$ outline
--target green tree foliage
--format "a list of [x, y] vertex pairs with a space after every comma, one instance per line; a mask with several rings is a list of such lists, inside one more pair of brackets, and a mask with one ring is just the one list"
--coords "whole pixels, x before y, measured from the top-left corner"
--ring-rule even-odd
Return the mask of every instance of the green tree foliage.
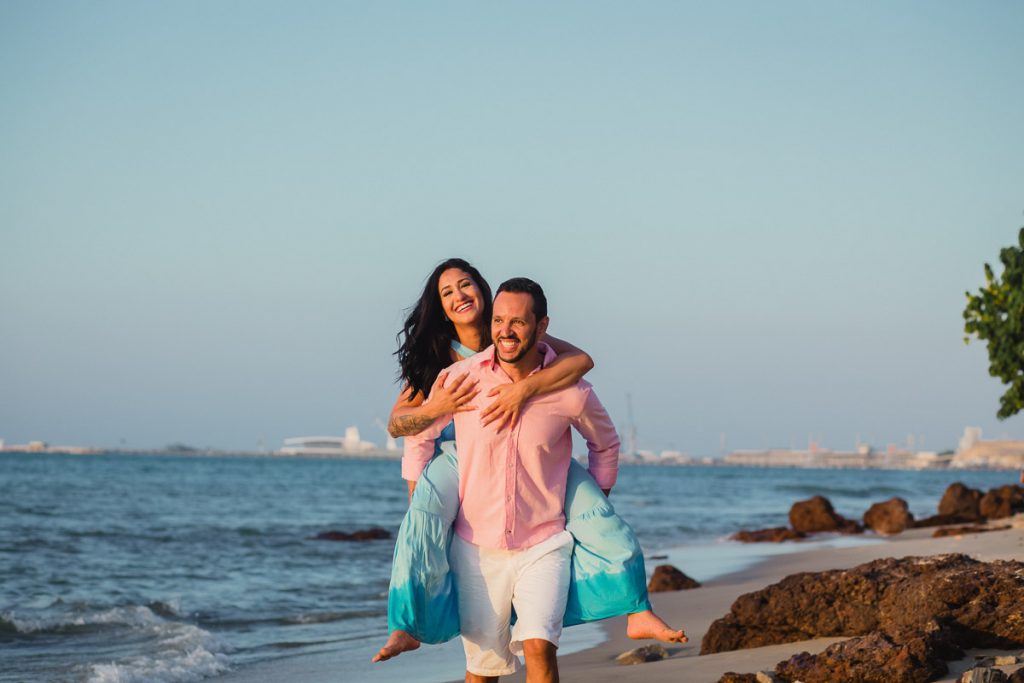
[[967, 304], [964, 311], [966, 342], [973, 335], [987, 343], [990, 375], [999, 378], [1008, 388], [1000, 400], [999, 419], [1005, 419], [1024, 409], [1024, 227], [1018, 237], [1019, 245], [1002, 248], [999, 258], [1004, 267], [1001, 278], [996, 278], [989, 263], [984, 265], [986, 284], [975, 294], [967, 293]]

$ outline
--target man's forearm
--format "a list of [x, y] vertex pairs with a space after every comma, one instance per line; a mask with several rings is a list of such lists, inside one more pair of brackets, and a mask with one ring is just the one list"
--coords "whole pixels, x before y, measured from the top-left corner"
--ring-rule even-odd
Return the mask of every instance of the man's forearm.
[[620, 443], [610, 417], [595, 395], [590, 391], [582, 412], [573, 425], [587, 441], [588, 453], [588, 471], [602, 489], [610, 491], [617, 479]]

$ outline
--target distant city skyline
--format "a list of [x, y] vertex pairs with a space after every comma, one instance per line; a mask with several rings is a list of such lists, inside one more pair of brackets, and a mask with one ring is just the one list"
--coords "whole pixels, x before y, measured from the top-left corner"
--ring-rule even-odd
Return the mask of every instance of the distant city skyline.
[[809, 432], [834, 449], [852, 447], [856, 437], [880, 447], [922, 435], [929, 450], [954, 449], [966, 426], [979, 426], [987, 437], [1024, 438], [1024, 418], [995, 419], [1001, 385], [988, 375], [984, 344], [963, 342], [964, 293], [984, 284], [983, 270], [1024, 226], [1024, 91], [1019, 87], [1024, 6], [1019, 3], [712, 3], [443, 5], [245, 2], [155, 4], [15, 1], [0, 5], [0, 149], [0, 439], [149, 449], [176, 442], [247, 451], [305, 434], [339, 434], [356, 424], [366, 440], [384, 444], [382, 428], [396, 394], [395, 334], [434, 264], [456, 254], [474, 262], [494, 286], [510, 276], [529, 275], [548, 291], [552, 333], [585, 348], [597, 361], [591, 379], [625, 440], [631, 394], [639, 448], [712, 456], [734, 448], [803, 447]]

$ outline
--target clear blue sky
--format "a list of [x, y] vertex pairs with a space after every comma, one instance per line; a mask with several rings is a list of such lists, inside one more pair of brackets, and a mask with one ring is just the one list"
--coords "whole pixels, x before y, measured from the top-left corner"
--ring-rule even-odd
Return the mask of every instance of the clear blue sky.
[[1015, 240], [1024, 212], [1024, 5], [1018, 2], [706, 3], [10, 2], [0, 5], [0, 435], [12, 441], [151, 447], [176, 441], [223, 448], [276, 447], [285, 436], [340, 433], [351, 423], [377, 442], [395, 393], [395, 332], [434, 263], [453, 254], [469, 258], [495, 284], [512, 275], [529, 275], [546, 286], [554, 332], [588, 349], [598, 362], [591, 380], [621, 428], [626, 423], [626, 393], [632, 394], [640, 447], [716, 455], [724, 432], [727, 449], [806, 445], [809, 433], [830, 447], [851, 448], [857, 435], [879, 446], [923, 435], [925, 448], [953, 448], [965, 424], [981, 426], [987, 435], [1024, 438], [1024, 418], [995, 420], [1000, 384], [988, 376], [984, 346], [962, 343], [964, 292], [983, 284], [983, 264]]

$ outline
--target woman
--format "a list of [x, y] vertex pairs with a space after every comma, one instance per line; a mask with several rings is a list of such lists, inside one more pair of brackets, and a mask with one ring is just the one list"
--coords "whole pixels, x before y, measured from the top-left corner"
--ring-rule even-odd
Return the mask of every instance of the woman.
[[[467, 405], [479, 392], [463, 375], [447, 380], [446, 366], [483, 349], [487, 345], [492, 299], [489, 285], [475, 268], [462, 259], [448, 259], [434, 269], [400, 334], [399, 362], [405, 386], [392, 411], [388, 429], [394, 437], [418, 434], [440, 416], [472, 409]], [[403, 476], [409, 482], [410, 508], [399, 531], [389, 595], [389, 640], [372, 661], [381, 661], [419, 647], [421, 642], [441, 643], [459, 634], [457, 604], [447, 561], [447, 549], [458, 504], [458, 472], [452, 422], [435, 444], [435, 458], [421, 474], [403, 463]], [[627, 634], [630, 638], [686, 642], [684, 631], [671, 629], [651, 609], [646, 592], [643, 558], [634, 533], [619, 517], [583, 467], [573, 460], [569, 470], [565, 505], [566, 527], [576, 537], [571, 584], [564, 622], [566, 626], [628, 613]], [[490, 392], [493, 402], [480, 414], [484, 424], [495, 423], [498, 430], [515, 423], [521, 407], [530, 397], [571, 386], [594, 366], [589, 356], [566, 342], [547, 336], [544, 340], [559, 355], [554, 362], [522, 381], [498, 387]]]

